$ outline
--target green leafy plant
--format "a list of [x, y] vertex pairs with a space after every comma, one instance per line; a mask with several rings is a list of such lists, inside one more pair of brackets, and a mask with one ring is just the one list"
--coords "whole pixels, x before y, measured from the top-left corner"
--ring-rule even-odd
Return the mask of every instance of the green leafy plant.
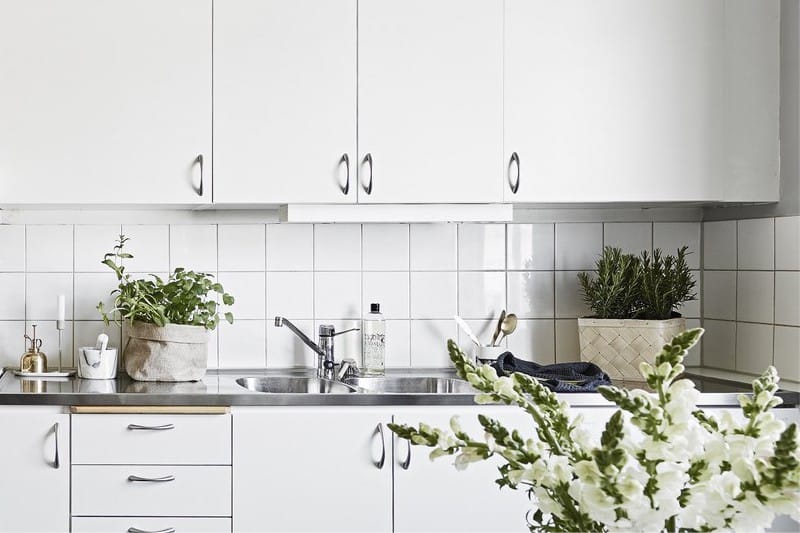
[[[102, 301], [98, 303], [97, 308], [107, 325], [112, 321], [119, 322], [126, 320], [150, 323], [160, 326], [168, 324], [177, 324], [201, 326], [209, 330], [214, 330], [219, 322], [222, 305], [229, 306], [234, 304], [234, 297], [224, 291], [223, 285], [214, 281], [213, 275], [176, 268], [166, 282], [152, 273], [148, 279], [137, 279], [127, 273], [123, 264], [124, 260], [133, 258], [133, 255], [123, 250], [128, 238], [121, 234], [111, 253], [106, 253], [102, 262], [114, 272], [119, 282], [118, 288], [111, 292], [114, 297], [114, 309], [106, 310]], [[222, 314], [229, 323], [233, 323], [233, 315], [229, 311]], [[221, 304], [209, 296], [214, 294], [221, 295]]]
[[582, 272], [577, 275], [584, 300], [597, 318], [608, 319], [624, 319], [665, 320], [673, 317], [685, 302], [697, 299], [694, 290], [696, 283], [686, 262], [687, 247], [678, 248], [676, 255], [664, 255], [659, 248], [651, 254], [645, 250], [639, 256], [623, 253], [620, 248], [606, 247], [597, 262], [595, 273]]

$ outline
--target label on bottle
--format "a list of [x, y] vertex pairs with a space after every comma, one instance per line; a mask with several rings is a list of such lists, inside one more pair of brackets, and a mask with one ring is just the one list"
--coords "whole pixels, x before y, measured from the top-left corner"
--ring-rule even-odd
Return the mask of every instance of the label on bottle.
[[371, 374], [383, 374], [385, 365], [384, 357], [385, 353], [385, 333], [372, 333], [363, 335], [363, 372], [368, 375]]

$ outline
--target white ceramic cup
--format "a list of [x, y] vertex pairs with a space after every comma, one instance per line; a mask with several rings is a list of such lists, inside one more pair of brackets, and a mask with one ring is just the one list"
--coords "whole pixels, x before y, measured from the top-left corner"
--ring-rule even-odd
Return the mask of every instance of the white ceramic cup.
[[475, 351], [476, 358], [479, 363], [485, 363], [489, 364], [494, 363], [499, 356], [507, 351], [507, 348], [502, 346], [476, 346]]
[[78, 366], [78, 377], [85, 379], [112, 379], [116, 378], [117, 372], [117, 348], [108, 348], [104, 350], [98, 350], [93, 347], [80, 347], [78, 354], [79, 363]]

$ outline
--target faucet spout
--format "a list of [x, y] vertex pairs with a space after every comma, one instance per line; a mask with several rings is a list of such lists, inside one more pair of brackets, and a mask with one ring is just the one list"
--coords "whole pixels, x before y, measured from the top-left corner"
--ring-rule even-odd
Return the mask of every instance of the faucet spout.
[[310, 348], [316, 353], [322, 357], [326, 357], [326, 351], [310, 339], [290, 321], [284, 317], [276, 316], [275, 319], [275, 327], [281, 327], [286, 326]]

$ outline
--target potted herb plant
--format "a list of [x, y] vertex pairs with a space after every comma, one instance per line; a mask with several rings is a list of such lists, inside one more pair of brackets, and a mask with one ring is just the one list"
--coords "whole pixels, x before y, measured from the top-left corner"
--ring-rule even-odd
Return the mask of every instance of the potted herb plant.
[[686, 262], [687, 247], [678, 248], [676, 255], [664, 255], [658, 248], [651, 254], [644, 250], [639, 256], [624, 253], [618, 248], [606, 247], [596, 264], [596, 273], [580, 272], [578, 278], [583, 298], [593, 313], [592, 317], [578, 318], [581, 359], [597, 364], [614, 379], [640, 379], [639, 366], [642, 362], [653, 363], [662, 346], [677, 334], [686, 330], [685, 319], [677, 312], [684, 303], [695, 299], [695, 282]]
[[[103, 262], [116, 274], [119, 283], [117, 288], [111, 293], [114, 297], [114, 309], [106, 310], [102, 301], [96, 305], [106, 324], [112, 320], [118, 323], [127, 322], [129, 326], [129, 337], [123, 353], [125, 370], [131, 378], [141, 381], [197, 381], [205, 375], [208, 353], [208, 331], [215, 329], [219, 322], [222, 305], [231, 306], [235, 299], [209, 274], [176, 268], [166, 281], [153, 274], [147, 279], [137, 279], [126, 272], [123, 261], [134, 256], [123, 250], [128, 238], [121, 234], [112, 252], [105, 254]], [[229, 323], [233, 323], [233, 314], [225, 311], [222, 315]], [[217, 294], [221, 297], [221, 304], [214, 299]]]

